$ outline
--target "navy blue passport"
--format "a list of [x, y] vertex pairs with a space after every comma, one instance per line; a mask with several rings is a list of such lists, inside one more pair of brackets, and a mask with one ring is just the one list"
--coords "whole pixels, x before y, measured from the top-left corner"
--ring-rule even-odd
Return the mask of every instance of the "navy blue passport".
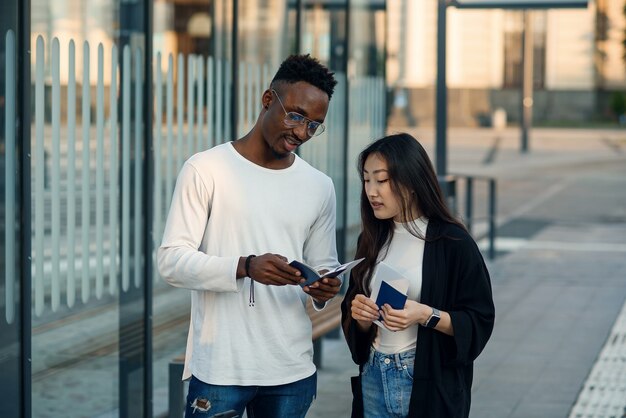
[[[376, 300], [376, 305], [380, 308], [385, 304], [389, 304], [393, 309], [400, 310], [404, 308], [408, 296], [404, 294], [397, 290], [385, 281], [382, 281], [380, 287]], [[382, 316], [378, 319], [382, 321]]]
[[355, 266], [361, 262], [365, 258], [361, 258], [341, 265], [330, 271], [329, 271], [322, 275], [319, 275], [317, 271], [311, 267], [301, 262], [294, 260], [288, 264], [292, 266], [301, 271], [302, 277], [306, 279], [306, 282], [299, 284], [303, 287], [308, 286], [321, 279], [326, 278], [334, 278], [342, 274], [347, 273]]

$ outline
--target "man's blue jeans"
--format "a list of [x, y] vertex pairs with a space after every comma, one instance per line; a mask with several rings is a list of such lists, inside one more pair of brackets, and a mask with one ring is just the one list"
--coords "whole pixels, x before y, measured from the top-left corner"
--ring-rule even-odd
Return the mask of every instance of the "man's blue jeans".
[[274, 386], [227, 386], [207, 384], [199, 380], [193, 375], [190, 381], [185, 413], [185, 418], [208, 417], [231, 410], [236, 410], [241, 417], [245, 409], [249, 418], [275, 418], [279, 417], [298, 418], [304, 418], [316, 394], [317, 375], [315, 372], [312, 376], [292, 383]]
[[368, 362], [363, 367], [361, 379], [362, 385], [364, 416], [368, 418], [407, 418], [412, 389], [415, 354], [415, 349], [395, 354], [383, 354], [372, 348]]

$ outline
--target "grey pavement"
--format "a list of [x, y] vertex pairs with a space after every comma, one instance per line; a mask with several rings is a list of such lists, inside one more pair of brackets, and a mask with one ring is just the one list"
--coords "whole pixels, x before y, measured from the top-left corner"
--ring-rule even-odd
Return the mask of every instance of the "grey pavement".
[[[498, 238], [496, 242], [497, 258], [488, 261], [496, 307], [496, 324], [492, 338], [476, 363], [472, 399], [471, 418], [577, 418], [626, 418], [626, 130], [536, 129], [532, 131], [529, 153], [519, 153], [519, 130], [496, 131], [488, 129], [452, 129], [449, 133], [449, 172], [492, 176], [498, 180]], [[310, 411], [308, 418], [349, 416], [351, 398], [349, 379], [356, 372], [343, 339], [324, 339], [323, 365], [318, 374], [318, 397]], [[432, 130], [413, 130], [430, 152], [434, 149]], [[477, 217], [483, 221], [484, 199], [476, 201]], [[484, 226], [476, 225], [475, 235], [483, 247]]]

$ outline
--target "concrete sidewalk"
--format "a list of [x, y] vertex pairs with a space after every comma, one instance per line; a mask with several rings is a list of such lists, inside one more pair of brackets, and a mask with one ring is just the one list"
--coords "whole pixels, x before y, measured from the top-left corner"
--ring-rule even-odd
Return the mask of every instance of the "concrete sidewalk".
[[[518, 152], [518, 131], [497, 132], [488, 130], [451, 130], [449, 136], [449, 171], [493, 176], [498, 179], [498, 257], [488, 264], [492, 279], [497, 318], [493, 336], [476, 363], [471, 416], [477, 418], [575, 418], [626, 417], [626, 235], [626, 131], [559, 130], [534, 130], [530, 150], [526, 155]], [[323, 367], [319, 372], [318, 397], [307, 417], [349, 417], [351, 399], [349, 377], [358, 370], [351, 360], [344, 342], [341, 338], [324, 340]], [[434, 148], [431, 134], [415, 131], [429, 150]]]

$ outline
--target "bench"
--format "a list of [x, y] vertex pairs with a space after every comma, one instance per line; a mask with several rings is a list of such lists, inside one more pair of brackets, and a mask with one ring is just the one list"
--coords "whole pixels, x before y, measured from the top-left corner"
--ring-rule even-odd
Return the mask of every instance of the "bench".
[[[313, 361], [317, 368], [321, 368], [322, 358], [322, 337], [339, 328], [341, 320], [341, 304], [342, 298], [338, 296], [329, 301], [326, 307], [322, 311], [318, 311], [313, 308], [310, 298], [307, 299], [306, 311], [310, 318], [312, 323], [312, 338], [314, 350]], [[169, 389], [168, 402], [168, 418], [181, 418], [184, 407], [184, 385], [181, 377], [183, 372], [185, 356], [184, 353], [170, 360], [168, 374], [168, 385]]]

